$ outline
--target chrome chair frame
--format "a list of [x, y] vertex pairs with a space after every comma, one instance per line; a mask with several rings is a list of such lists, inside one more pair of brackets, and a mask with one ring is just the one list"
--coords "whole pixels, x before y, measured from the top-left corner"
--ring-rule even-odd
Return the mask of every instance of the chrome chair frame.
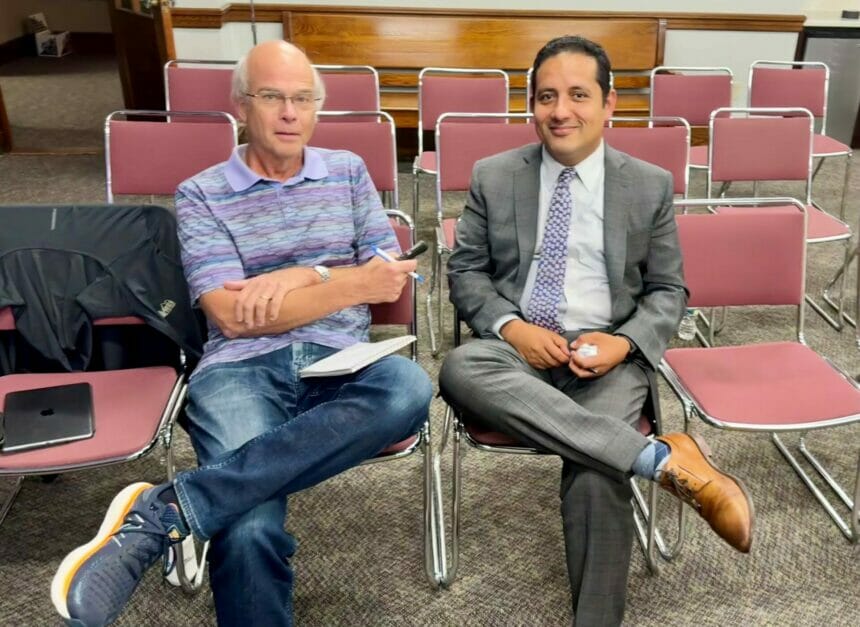
[[[188, 119], [224, 118], [232, 127], [234, 140], [234, 147], [237, 143], [238, 129], [236, 120], [230, 113], [218, 111], [192, 112], [176, 111], [135, 110], [118, 110], [109, 114], [105, 119], [104, 127], [106, 203], [112, 204], [114, 200], [112, 169], [111, 164], [111, 123], [116, 116], [133, 116], [153, 118], [164, 118], [168, 120], [175, 118]], [[151, 202], [156, 202], [152, 193], [150, 197]]]
[[426, 67], [419, 71], [418, 80], [418, 151], [413, 163], [412, 173], [413, 183], [413, 203], [412, 212], [413, 220], [417, 221], [419, 208], [420, 182], [420, 175], [430, 175], [435, 176], [437, 171], [424, 168], [420, 165], [421, 157], [424, 153], [424, 114], [421, 95], [425, 75], [429, 73], [457, 75], [479, 74], [502, 77], [505, 81], [506, 91], [505, 113], [509, 113], [510, 91], [510, 84], [509, 75], [504, 70], [492, 68], [458, 68]]
[[[734, 74], [730, 68], [723, 66], [672, 66], [662, 65], [652, 69], [650, 73], [649, 110], [650, 114], [654, 116], [654, 87], [655, 77], [662, 72], [674, 73], [719, 74], [726, 74], [729, 78], [730, 85], [734, 84]], [[707, 169], [707, 165], [694, 164], [690, 163], [689, 168], [703, 170]]]
[[[825, 421], [778, 426], [770, 424], [749, 424], [729, 423], [707, 413], [664, 359], [660, 366], [659, 371], [682, 404], [686, 431], [691, 417], [696, 415], [705, 423], [716, 428], [755, 432], [769, 432], [774, 445], [849, 542], [856, 543], [860, 540], [860, 459], [858, 464], [852, 500], [845, 488], [835, 480], [822, 463], [806, 446], [805, 431], [838, 426], [860, 421], [860, 414], [840, 417]], [[718, 204], [756, 206], [793, 205], [807, 217], [806, 205], [797, 199], [785, 197], [769, 198], [706, 199], [698, 200], [678, 200], [675, 205], [709, 208]], [[797, 450], [850, 512], [847, 522], [837, 511], [833, 504], [801, 466], [799, 458], [790, 451], [778, 434], [786, 432], [801, 432]], [[806, 271], [806, 240], [804, 244], [801, 285], [803, 297], [797, 307], [795, 330], [796, 342], [806, 346], [804, 330], [805, 326], [805, 313], [803, 303], [807, 302], [805, 293]], [[860, 393], [860, 385], [847, 373], [826, 357], [821, 356], [834, 370]]]
[[[323, 120], [327, 118], [349, 118], [354, 117], [362, 119], [355, 121], [364, 121], [365, 118], [373, 116], [384, 119], [390, 126], [391, 149], [393, 169], [391, 175], [393, 183], [393, 190], [384, 190], [380, 192], [385, 209], [400, 212], [399, 193], [399, 184], [397, 168], [396, 126], [393, 117], [388, 113], [384, 111], [328, 111], [322, 110], [317, 112], [318, 119]], [[314, 147], [313, 136], [308, 144]], [[414, 221], [410, 219], [408, 224], [413, 225]]]
[[[732, 107], [718, 109], [712, 112], [709, 127], [711, 141], [709, 145], [709, 164], [713, 163], [714, 144], [713, 139], [715, 121], [718, 117], [731, 116], [735, 114], [743, 114], [749, 116], [793, 117], [804, 116], [808, 118], [810, 131], [808, 172], [805, 184], [805, 202], [842, 223], [848, 230], [848, 235], [813, 239], [807, 239], [808, 243], [813, 244], [842, 241], [844, 246], [843, 267], [849, 263], [851, 254], [850, 246], [851, 234], [850, 226], [844, 222], [844, 196], [839, 218], [830, 214], [812, 199], [813, 158], [812, 145], [814, 130], [814, 117], [808, 109], [787, 107], [749, 108]], [[825, 320], [835, 331], [840, 331], [844, 326], [844, 303], [845, 279], [844, 272], [841, 276], [838, 300], [834, 303], [830, 303], [836, 310], [836, 318], [831, 315], [807, 293], [806, 301], [815, 312]], [[713, 170], [709, 167], [707, 171], [706, 197], [713, 198]], [[728, 182], [723, 180], [720, 192], [720, 203], [724, 202], [723, 197]], [[757, 188], [754, 183], [753, 194], [755, 195]], [[825, 289], [830, 287], [834, 280]]]
[[[446, 119], [455, 118], [460, 120], [479, 119], [522, 120], [529, 123], [534, 117], [529, 113], [444, 113], [437, 119], [435, 130], [437, 169], [435, 173], [436, 211], [435, 243], [431, 263], [431, 272], [426, 299], [426, 308], [431, 349], [431, 353], [435, 358], [439, 353], [444, 334], [443, 320], [444, 294], [443, 283], [441, 279], [443, 268], [443, 257], [451, 253], [452, 249], [447, 245], [443, 227], [443, 193], [440, 174], [443, 157], [439, 149], [442, 133], [441, 128]], [[437, 304], [438, 324], [434, 324], [433, 316], [432, 297], [438, 286]]]
[[[231, 73], [237, 62], [236, 60], [177, 59], [173, 59], [166, 62], [163, 67], [164, 84], [165, 94], [165, 110], [171, 111], [169, 71], [170, 67], [177, 67], [181, 64], [208, 66], [230, 66], [224, 68], [224, 71]], [[212, 69], [218, 69], [214, 67]]]
[[[826, 136], [827, 113], [829, 93], [830, 73], [829, 66], [823, 62], [813, 61], [783, 61], [757, 60], [750, 64], [748, 76], [747, 92], [748, 106], [752, 106], [754, 69], [772, 67], [793, 69], [798, 68], [818, 68], [823, 70], [825, 75], [821, 124], [818, 135]], [[846, 157], [845, 167], [839, 217], [844, 220], [845, 197], [849, 184], [853, 152], [849, 147], [847, 151], [841, 151], [825, 153], [816, 153], [813, 149], [812, 158], [819, 158], [812, 174], [810, 185], [810, 189], [826, 158], [842, 156]], [[840, 320], [843, 313], [840, 304], [834, 303], [825, 289], [824, 301], [840, 314]], [[788, 107], [793, 103], [785, 103]], [[839, 277], [838, 273], [833, 282]]]

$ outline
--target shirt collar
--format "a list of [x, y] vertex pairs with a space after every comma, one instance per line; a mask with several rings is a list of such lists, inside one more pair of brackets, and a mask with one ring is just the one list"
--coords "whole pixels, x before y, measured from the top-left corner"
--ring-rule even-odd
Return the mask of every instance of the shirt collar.
[[[595, 192], [600, 182], [600, 178], [604, 169], [605, 145], [602, 139], [597, 149], [575, 166], [577, 176], [588, 192]], [[542, 150], [542, 162], [545, 175], [549, 181], [555, 182], [563, 169], [567, 167], [555, 160], [544, 146]]]
[[225, 169], [225, 176], [232, 189], [236, 192], [245, 191], [261, 180], [275, 182], [286, 186], [293, 185], [306, 179], [319, 180], [328, 176], [328, 171], [324, 159], [319, 151], [310, 147], [304, 147], [302, 169], [293, 177], [282, 183], [262, 176], [251, 169], [245, 161], [245, 156], [247, 145], [242, 145], [235, 148], [227, 162]]

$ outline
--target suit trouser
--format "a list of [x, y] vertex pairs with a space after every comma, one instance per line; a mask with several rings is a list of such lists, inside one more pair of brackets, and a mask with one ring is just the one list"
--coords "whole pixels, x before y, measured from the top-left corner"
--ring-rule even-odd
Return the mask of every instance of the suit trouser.
[[562, 456], [561, 507], [567, 560], [576, 626], [619, 625], [623, 617], [633, 533], [630, 486], [627, 480], [633, 461], [649, 441], [635, 429], [649, 389], [648, 377], [638, 364], [623, 362], [601, 377], [587, 380], [577, 378], [566, 366], [545, 370], [532, 369], [507, 342], [490, 339], [470, 342], [449, 353], [440, 372], [441, 394], [458, 410], [492, 428], [517, 438], [521, 443]]

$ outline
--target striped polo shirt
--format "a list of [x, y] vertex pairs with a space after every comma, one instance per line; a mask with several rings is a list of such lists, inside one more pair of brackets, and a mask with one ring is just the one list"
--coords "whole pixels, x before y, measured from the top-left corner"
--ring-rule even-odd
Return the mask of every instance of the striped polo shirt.
[[[222, 287], [225, 281], [238, 280], [289, 267], [320, 265], [334, 267], [363, 263], [373, 256], [372, 245], [388, 250], [400, 250], [397, 241], [363, 161], [351, 152], [305, 147], [302, 170], [284, 183], [264, 178], [248, 168], [244, 160], [245, 146], [238, 146], [227, 162], [216, 165], [181, 183], [176, 192], [176, 207], [182, 260], [192, 299], [196, 303], [202, 294]], [[360, 305], [347, 308], [304, 326], [276, 335], [227, 339], [210, 320], [203, 358], [195, 372], [217, 363], [233, 362], [254, 357], [283, 348], [295, 342], [311, 342], [335, 348], [343, 348], [368, 338], [370, 318], [368, 305]]]

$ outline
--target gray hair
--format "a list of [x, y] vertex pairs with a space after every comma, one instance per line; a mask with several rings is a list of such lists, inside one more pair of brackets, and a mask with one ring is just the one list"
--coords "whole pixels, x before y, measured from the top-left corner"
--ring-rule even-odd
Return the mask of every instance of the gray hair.
[[[231, 99], [238, 104], [246, 100], [249, 87], [247, 62], [248, 54], [242, 56], [236, 64], [233, 71], [231, 83]], [[321, 110], [324, 104], [326, 96], [325, 85], [319, 72], [315, 66], [311, 65], [314, 83], [313, 91], [314, 97], [319, 99], [316, 103], [316, 111]]]

